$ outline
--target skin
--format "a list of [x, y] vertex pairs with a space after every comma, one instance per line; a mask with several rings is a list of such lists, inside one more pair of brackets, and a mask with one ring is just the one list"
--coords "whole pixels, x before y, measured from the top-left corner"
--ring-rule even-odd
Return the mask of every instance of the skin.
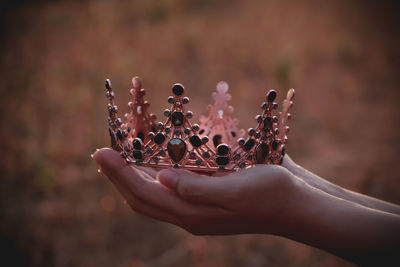
[[159, 171], [149, 168], [127, 165], [117, 152], [109, 149], [101, 149], [94, 154], [93, 158], [99, 165], [101, 171], [107, 176], [120, 192], [133, 210], [153, 218], [179, 226], [196, 235], [258, 234], [272, 234], [295, 240], [325, 250], [360, 265], [398, 265], [400, 261], [395, 255], [400, 245], [400, 207], [392, 204], [344, 189], [325, 180], [299, 166], [286, 155], [282, 166], [270, 165], [259, 165], [221, 177], [211, 177], [177, 169], [166, 169]]

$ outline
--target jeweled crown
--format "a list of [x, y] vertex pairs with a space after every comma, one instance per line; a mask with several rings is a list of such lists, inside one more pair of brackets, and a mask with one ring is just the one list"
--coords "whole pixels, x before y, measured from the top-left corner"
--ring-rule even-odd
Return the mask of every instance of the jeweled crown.
[[244, 130], [238, 130], [238, 120], [231, 117], [234, 107], [227, 105], [231, 97], [227, 92], [229, 85], [225, 82], [219, 82], [213, 96], [215, 103], [208, 106], [208, 117], [200, 116], [200, 125], [191, 123], [193, 112], [184, 110], [185, 105], [189, 103], [189, 98], [184, 96], [185, 89], [182, 84], [177, 83], [172, 86], [173, 96], [168, 96], [168, 102], [172, 107], [164, 111], [166, 122], [156, 122], [156, 116], [149, 113], [149, 102], [144, 100], [145, 93], [140, 78], [134, 77], [132, 81], [133, 87], [130, 91], [134, 101], [127, 103], [131, 111], [125, 115], [126, 123], [118, 117], [118, 109], [114, 102], [114, 93], [110, 80], [106, 80], [106, 95], [109, 101], [108, 105], [109, 119], [109, 131], [112, 149], [120, 152], [121, 156], [129, 163], [134, 163], [146, 166], [161, 168], [176, 167], [209, 174], [219, 171], [231, 172], [257, 164], [281, 164], [285, 153], [285, 146], [288, 142], [287, 133], [289, 129], [287, 123], [290, 118], [289, 108], [293, 105], [294, 89], [289, 90], [286, 97], [283, 101], [282, 108], [277, 117], [273, 115], [273, 111], [277, 109], [278, 105], [275, 101], [277, 94], [275, 90], [270, 90], [266, 95], [266, 102], [261, 103], [262, 114], [255, 117], [258, 124], [255, 128], [248, 129], [248, 135], [245, 139]]

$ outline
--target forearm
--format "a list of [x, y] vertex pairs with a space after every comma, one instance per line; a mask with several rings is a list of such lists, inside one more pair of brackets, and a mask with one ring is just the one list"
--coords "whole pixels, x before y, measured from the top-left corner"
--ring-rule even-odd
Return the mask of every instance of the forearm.
[[333, 196], [359, 204], [369, 208], [375, 209], [395, 214], [400, 215], [400, 206], [355, 192], [345, 189], [326, 180], [312, 173], [293, 162], [289, 157], [285, 157], [283, 164], [283, 166], [311, 186], [321, 190]]
[[302, 200], [296, 202], [291, 218], [287, 219], [287, 231], [281, 234], [294, 240], [320, 248], [356, 263], [364, 265], [372, 265], [388, 263], [394, 264], [399, 261], [396, 256], [398, 247], [400, 247], [400, 216], [368, 208], [357, 204], [328, 194], [305, 183], [299, 183], [300, 189], [298, 199]]

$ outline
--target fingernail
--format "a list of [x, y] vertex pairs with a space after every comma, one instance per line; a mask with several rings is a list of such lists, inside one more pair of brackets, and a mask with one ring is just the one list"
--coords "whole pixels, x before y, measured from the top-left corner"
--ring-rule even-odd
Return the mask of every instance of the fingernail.
[[173, 171], [174, 170], [167, 169], [163, 169], [165, 170], [161, 170], [158, 174], [158, 179], [160, 182], [161, 183], [169, 188], [174, 189], [176, 186], [177, 182], [179, 178], [179, 174], [178, 173]]

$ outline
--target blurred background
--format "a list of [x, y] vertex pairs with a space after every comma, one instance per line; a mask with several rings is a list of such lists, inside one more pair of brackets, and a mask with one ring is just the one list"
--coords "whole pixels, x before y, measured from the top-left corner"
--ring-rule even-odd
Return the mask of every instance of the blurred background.
[[281, 96], [291, 87], [297, 89], [287, 151], [296, 162], [337, 184], [362, 193], [400, 204], [400, 171], [398, 164], [400, 153], [400, 72], [399, 4], [394, 1], [316, 1], [175, 0], [133, 1], [25, 1], [4, 1], [1, 12], [0, 63], [0, 115], [1, 121], [0, 144], [0, 253], [7, 266], [297, 266], [353, 266], [343, 260], [317, 249], [285, 239], [272, 236], [250, 235], [219, 237], [197, 237], [173, 226], [161, 223], [132, 212], [105, 176], [99, 174], [89, 155], [96, 149], [109, 144], [104, 79], [112, 80], [121, 114], [126, 111], [132, 77], [138, 75], [143, 79], [152, 111], [161, 117], [173, 82], [184, 83], [196, 119], [203, 114], [218, 81], [223, 80], [229, 82], [235, 114], [244, 129], [255, 125], [254, 117], [268, 89], [276, 88]]

